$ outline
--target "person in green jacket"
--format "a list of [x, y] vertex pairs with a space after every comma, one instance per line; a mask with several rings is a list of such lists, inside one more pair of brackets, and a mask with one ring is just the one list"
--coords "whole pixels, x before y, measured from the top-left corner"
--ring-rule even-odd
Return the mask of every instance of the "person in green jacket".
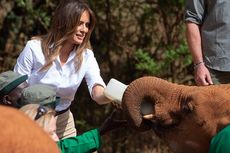
[[91, 153], [97, 150], [101, 147], [102, 143], [101, 136], [108, 132], [117, 128], [123, 127], [126, 123], [126, 121], [120, 120], [114, 120], [115, 112], [114, 110], [106, 119], [100, 128], [97, 128], [86, 132], [78, 136], [75, 136], [59, 140], [56, 134], [56, 122], [55, 111], [53, 108], [42, 105], [36, 104], [28, 104], [24, 106], [19, 109], [32, 119], [36, 121], [51, 137], [57, 144], [62, 153]]
[[215, 135], [211, 140], [210, 144], [210, 148], [209, 153], [229, 153], [230, 151], [230, 125], [228, 125]]

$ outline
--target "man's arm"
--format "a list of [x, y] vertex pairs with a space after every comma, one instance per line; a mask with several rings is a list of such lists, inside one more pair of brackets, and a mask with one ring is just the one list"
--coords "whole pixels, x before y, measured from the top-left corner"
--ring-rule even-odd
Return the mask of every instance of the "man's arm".
[[192, 55], [193, 61], [194, 63], [198, 63], [202, 61], [203, 61], [202, 51], [201, 44], [201, 38], [200, 29], [199, 25], [191, 22], [186, 22], [186, 36], [189, 49]]
[[201, 38], [200, 27], [198, 24], [191, 22], [187, 21], [186, 24], [186, 36], [189, 49], [189, 50], [191, 53], [194, 64], [194, 70], [195, 80], [197, 85], [208, 85], [213, 84], [210, 74], [203, 61], [202, 47]]

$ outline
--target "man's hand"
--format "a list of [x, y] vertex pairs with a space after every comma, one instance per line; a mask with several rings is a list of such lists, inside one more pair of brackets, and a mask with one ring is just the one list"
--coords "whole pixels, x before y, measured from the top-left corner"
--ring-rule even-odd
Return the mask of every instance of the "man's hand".
[[200, 64], [200, 65], [196, 67], [194, 73], [195, 71], [195, 80], [197, 85], [200, 86], [204, 86], [211, 85], [213, 84], [209, 70], [208, 70], [204, 64]]

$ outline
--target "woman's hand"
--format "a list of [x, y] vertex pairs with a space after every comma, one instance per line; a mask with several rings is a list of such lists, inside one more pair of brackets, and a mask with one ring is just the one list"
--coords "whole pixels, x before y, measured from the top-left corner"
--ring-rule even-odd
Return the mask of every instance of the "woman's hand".
[[104, 87], [98, 84], [94, 85], [94, 86], [92, 90], [92, 99], [98, 103], [99, 104], [106, 104], [111, 102], [111, 100], [107, 98], [104, 94], [104, 89], [105, 91]]

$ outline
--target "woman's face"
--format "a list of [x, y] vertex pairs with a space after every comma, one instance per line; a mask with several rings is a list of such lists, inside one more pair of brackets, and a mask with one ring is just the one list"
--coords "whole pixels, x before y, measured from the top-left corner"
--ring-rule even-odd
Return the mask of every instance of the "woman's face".
[[89, 30], [90, 18], [90, 13], [89, 15], [88, 11], [84, 11], [81, 16], [79, 25], [76, 27], [75, 32], [71, 38], [69, 39], [71, 40], [73, 44], [80, 45], [82, 42], [83, 44], [83, 41], [85, 37]]
[[55, 142], [59, 141], [59, 139], [56, 133], [56, 117], [52, 116], [51, 121], [50, 119], [49, 127], [46, 129], [45, 130], [49, 135]]

